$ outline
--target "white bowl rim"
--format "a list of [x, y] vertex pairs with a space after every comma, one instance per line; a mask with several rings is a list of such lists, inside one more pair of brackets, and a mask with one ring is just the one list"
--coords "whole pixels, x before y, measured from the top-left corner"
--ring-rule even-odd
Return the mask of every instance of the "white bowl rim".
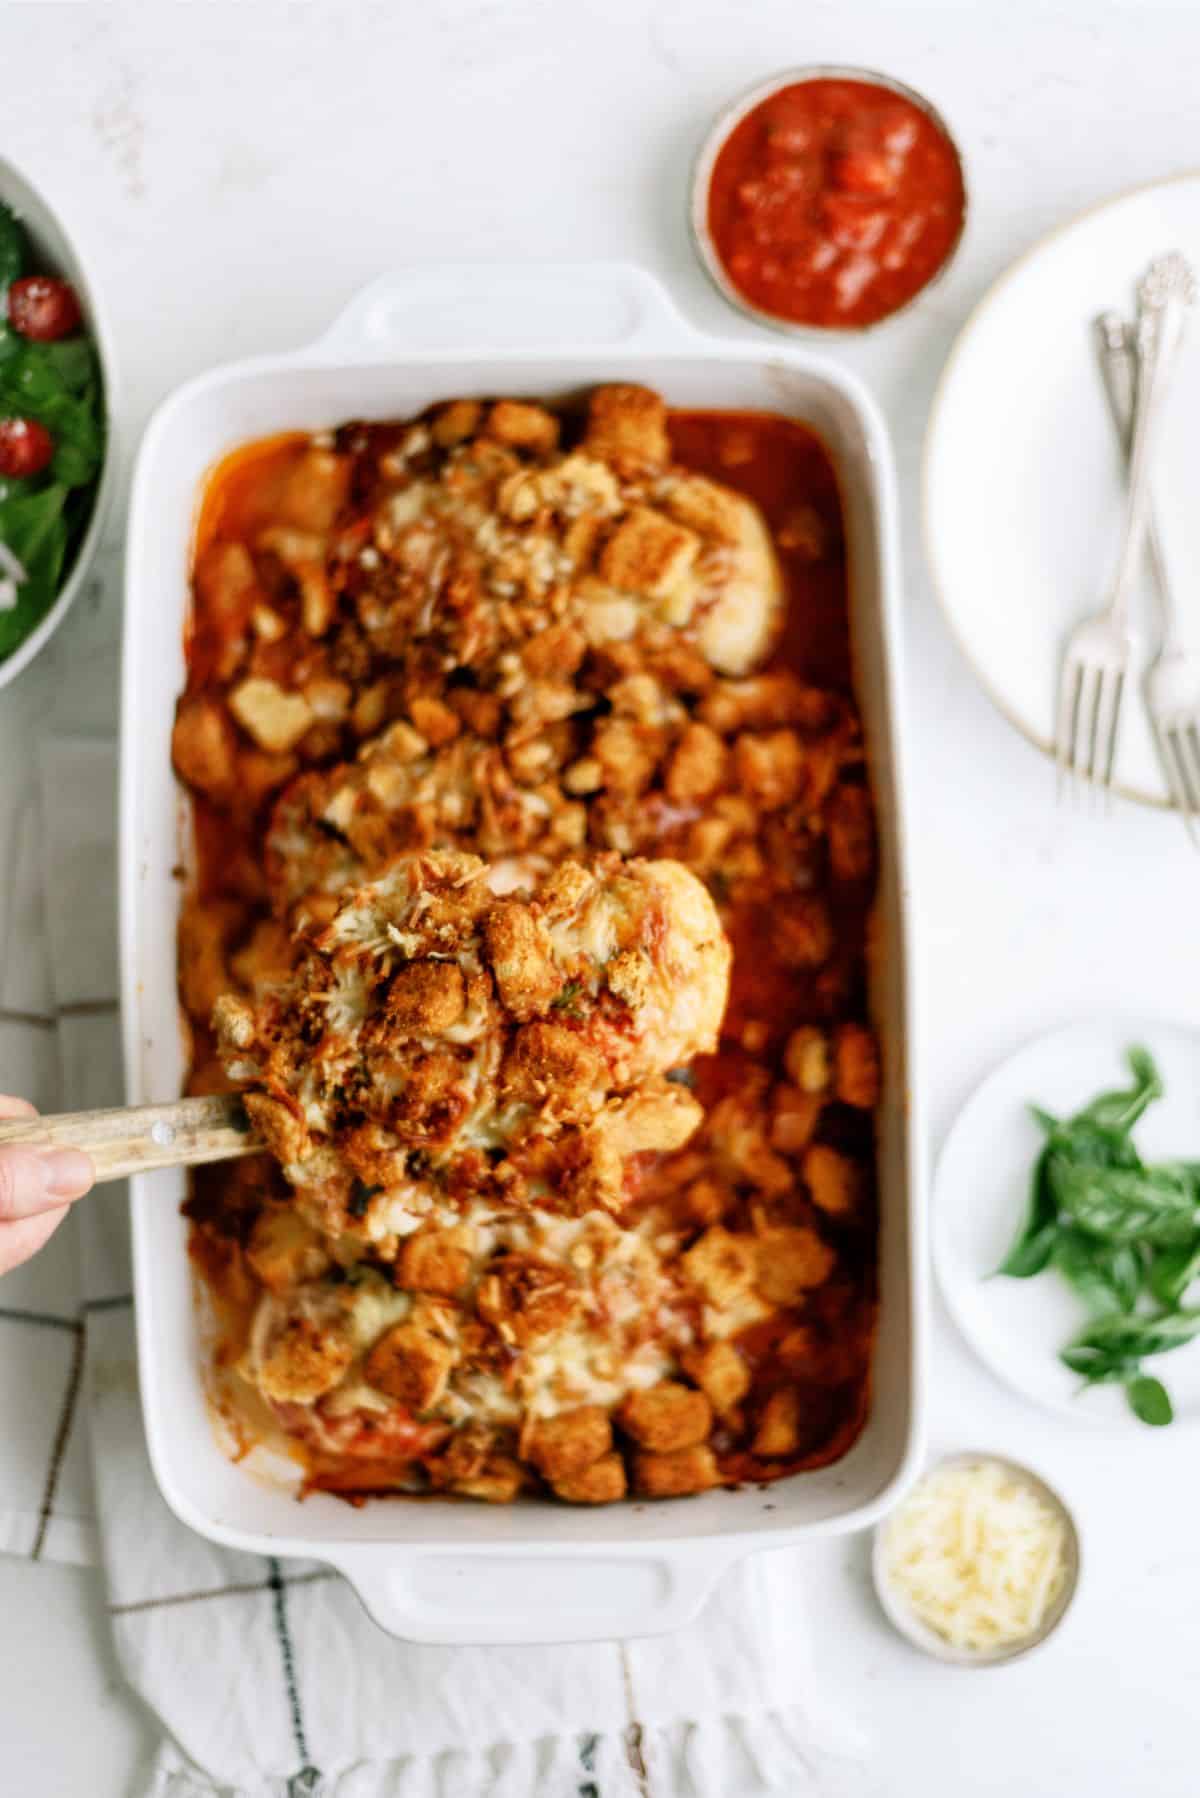
[[111, 505], [116, 482], [118, 451], [115, 427], [116, 369], [111, 332], [97, 285], [71, 231], [66, 227], [56, 206], [47, 199], [41, 186], [11, 159], [0, 154], [0, 198], [4, 198], [9, 183], [30, 194], [41, 208], [58, 240], [47, 245], [52, 260], [64, 262], [73, 284], [80, 289], [89, 332], [95, 345], [101, 371], [105, 436], [103, 458], [86, 530], [76, 550], [72, 565], [54, 600], [32, 631], [0, 663], [0, 690], [11, 684], [29, 666], [60, 625], [83, 587], [100, 546], [106, 515]]
[[[987, 1449], [951, 1451], [930, 1461], [893, 1509], [872, 1530], [871, 1564], [872, 1580], [878, 1602], [889, 1622], [911, 1645], [945, 1664], [965, 1668], [995, 1668], [1025, 1657], [1044, 1644], [1063, 1624], [1077, 1593], [1083, 1567], [1079, 1528], [1073, 1511], [1055, 1487], [1038, 1470], [1004, 1453]], [[1063, 1589], [1035, 1634], [1001, 1649], [981, 1653], [954, 1647], [918, 1618], [899, 1595], [887, 1571], [885, 1557], [888, 1530], [894, 1518], [927, 1479], [948, 1468], [977, 1465], [982, 1462], [1000, 1466], [1030, 1485], [1051, 1504], [1067, 1526], [1067, 1577]]]

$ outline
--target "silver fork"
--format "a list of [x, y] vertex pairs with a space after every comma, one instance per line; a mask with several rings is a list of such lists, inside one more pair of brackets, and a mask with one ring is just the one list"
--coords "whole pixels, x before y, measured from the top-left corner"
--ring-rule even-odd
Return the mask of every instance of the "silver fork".
[[[1159, 651], [1146, 679], [1146, 698], [1157, 747], [1173, 802], [1194, 845], [1200, 846], [1200, 652], [1188, 648], [1183, 638], [1152, 511], [1145, 522], [1148, 558], [1162, 618], [1162, 636]], [[1137, 359], [1132, 325], [1111, 310], [1096, 320], [1100, 366], [1118, 436], [1127, 457], [1137, 374]]]
[[1180, 343], [1186, 311], [1192, 300], [1195, 283], [1190, 265], [1174, 252], [1153, 262], [1139, 284], [1136, 341], [1139, 363], [1131, 429], [1128, 494], [1123, 535], [1107, 607], [1079, 625], [1068, 640], [1059, 686], [1056, 733], [1059, 792], [1082, 781], [1110, 796], [1123, 697], [1132, 650], [1128, 618], [1130, 595], [1144, 539], [1150, 497], [1149, 478], [1153, 448], [1170, 369]]

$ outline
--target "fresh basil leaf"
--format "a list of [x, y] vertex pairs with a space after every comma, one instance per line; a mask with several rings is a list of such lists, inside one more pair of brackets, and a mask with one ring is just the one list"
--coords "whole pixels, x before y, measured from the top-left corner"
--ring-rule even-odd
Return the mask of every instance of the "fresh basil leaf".
[[1061, 1155], [1052, 1152], [1048, 1170], [1048, 1180], [1060, 1210], [1071, 1223], [1088, 1234], [1110, 1242], [1143, 1242], [1158, 1246], [1177, 1245], [1191, 1241], [1200, 1223], [1192, 1185], [1171, 1170], [1107, 1168], [1074, 1165]]
[[1114, 1361], [1121, 1358], [1136, 1359], [1168, 1352], [1193, 1340], [1200, 1332], [1200, 1307], [1162, 1313], [1156, 1316], [1114, 1315], [1096, 1320], [1076, 1338], [1070, 1350], [1094, 1349]]
[[10, 284], [21, 275], [26, 263], [27, 245], [24, 229], [10, 208], [0, 201], [0, 300], [4, 297]]
[[1168, 1309], [1178, 1306], [1188, 1288], [1200, 1274], [1200, 1233], [1188, 1241], [1172, 1247], [1161, 1248], [1154, 1255], [1147, 1271], [1147, 1285], [1156, 1300]]
[[9, 547], [23, 566], [27, 577], [17, 588], [17, 605], [0, 613], [0, 657], [8, 654], [20, 643], [52, 604], [58, 590], [67, 543], [68, 530], [63, 514], [67, 491], [62, 485], [51, 485], [36, 491], [15, 492], [0, 502], [0, 540]]
[[1014, 1278], [1029, 1278], [1042, 1271], [1047, 1264], [1053, 1251], [1057, 1228], [1057, 1207], [1047, 1176], [1049, 1150], [1044, 1148], [1035, 1163], [1026, 1214], [1016, 1237], [996, 1272]]
[[1151, 1103], [1162, 1097], [1163, 1085], [1154, 1060], [1143, 1047], [1133, 1046], [1126, 1052], [1134, 1084], [1129, 1089], [1110, 1091], [1098, 1095], [1073, 1119], [1072, 1123], [1091, 1122], [1104, 1129], [1127, 1134]]
[[1136, 1304], [1141, 1280], [1141, 1265], [1138, 1255], [1131, 1245], [1100, 1242], [1073, 1228], [1059, 1229], [1053, 1252], [1053, 1263], [1094, 1315], [1131, 1312]]
[[1070, 1344], [1060, 1352], [1060, 1360], [1072, 1371], [1080, 1375], [1087, 1384], [1124, 1383], [1139, 1373], [1139, 1366], [1137, 1358], [1112, 1351], [1103, 1347], [1087, 1343]]
[[1048, 1136], [1061, 1128], [1061, 1121], [1034, 1103], [1029, 1108], [1030, 1113], [1034, 1120]]
[[1131, 1408], [1140, 1421], [1152, 1426], [1161, 1427], [1172, 1423], [1174, 1414], [1171, 1400], [1164, 1386], [1154, 1377], [1140, 1374], [1127, 1382], [1125, 1390]]

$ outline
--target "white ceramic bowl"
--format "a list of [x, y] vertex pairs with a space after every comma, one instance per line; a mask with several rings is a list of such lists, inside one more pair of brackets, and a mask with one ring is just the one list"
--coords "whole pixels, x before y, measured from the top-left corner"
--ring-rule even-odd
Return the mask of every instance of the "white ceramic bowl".
[[26, 175], [0, 156], [0, 199], [18, 215], [46, 268], [70, 280], [79, 298], [85, 323], [97, 351], [103, 387], [106, 436], [103, 460], [88, 524], [52, 606], [23, 641], [0, 663], [0, 689], [8, 685], [29, 665], [58, 628], [84, 584], [99, 547], [105, 516], [115, 487], [117, 458], [113, 419], [115, 408], [115, 364], [110, 333], [100, 304], [98, 292], [60, 218]]
[[874, 1530], [872, 1549], [872, 1575], [878, 1600], [890, 1622], [913, 1646], [948, 1664], [966, 1667], [995, 1667], [1024, 1656], [1045, 1642], [1061, 1625], [1078, 1587], [1081, 1563], [1079, 1537], [1074, 1516], [1057, 1492], [1035, 1472], [1005, 1456], [983, 1451], [953, 1453], [930, 1465], [921, 1479], [928, 1479], [944, 1469], [987, 1462], [1005, 1469], [1033, 1488], [1065, 1522], [1067, 1567], [1063, 1588], [1036, 1633], [1011, 1645], [991, 1651], [974, 1651], [956, 1647], [927, 1625], [910, 1607], [889, 1576], [886, 1564], [887, 1531], [892, 1518], [884, 1519]]
[[890, 445], [877, 408], [858, 382], [813, 351], [715, 339], [693, 331], [648, 274], [620, 264], [400, 269], [364, 290], [316, 345], [216, 370], [178, 389], [151, 420], [135, 469], [127, 552], [120, 830], [122, 992], [128, 1095], [132, 1104], [175, 1097], [184, 1065], [177, 998], [175, 937], [188, 816], [169, 764], [175, 699], [183, 684], [189, 546], [198, 486], [210, 465], [242, 441], [289, 428], [320, 429], [354, 417], [401, 417], [457, 393], [525, 393], [564, 399], [599, 381], [644, 380], [677, 406], [784, 412], [817, 429], [835, 458], [845, 511], [859, 695], [873, 761], [882, 854], [871, 1004], [886, 1046], [884, 1097], [879, 1116], [880, 1305], [871, 1412], [858, 1442], [835, 1464], [761, 1488], [714, 1491], [678, 1502], [585, 1509], [533, 1499], [510, 1506], [385, 1499], [356, 1510], [321, 1492], [299, 1503], [271, 1469], [232, 1464], [218, 1443], [201, 1385], [202, 1358], [177, 1169], [131, 1180], [141, 1391], [151, 1460], [166, 1502], [192, 1528], [233, 1548], [320, 1558], [341, 1569], [384, 1629], [425, 1642], [545, 1642], [649, 1635], [689, 1623], [724, 1570], [748, 1552], [868, 1525], [893, 1505], [920, 1463], [926, 1297], [923, 1084], [909, 931], [913, 907], [907, 870], [897, 514]]
[[[919, 92], [880, 71], [852, 66], [815, 64], [791, 68], [759, 81], [731, 101], [715, 119], [694, 161], [689, 192], [689, 227], [694, 248], [702, 266], [723, 298], [747, 317], [787, 335], [811, 340], [861, 336], [884, 327], [914, 307], [945, 275], [958, 255], [967, 225], [969, 198], [965, 166], [958, 141], [941, 113]], [[861, 325], [817, 325], [790, 320], [756, 305], [733, 283], [715, 246], [708, 224], [708, 195], [715, 162], [732, 132], [751, 111], [785, 87], [819, 80], [860, 82], [892, 92], [921, 110], [944, 135], [955, 152], [963, 184], [963, 211], [958, 232], [940, 267], [909, 299], [880, 318]]]

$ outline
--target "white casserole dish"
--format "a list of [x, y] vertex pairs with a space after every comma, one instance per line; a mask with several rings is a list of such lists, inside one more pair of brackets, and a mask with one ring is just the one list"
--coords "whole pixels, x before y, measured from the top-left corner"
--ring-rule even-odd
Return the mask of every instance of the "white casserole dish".
[[401, 1637], [437, 1643], [544, 1642], [635, 1636], [678, 1628], [696, 1615], [723, 1570], [747, 1552], [868, 1525], [887, 1509], [919, 1466], [926, 1306], [918, 1027], [914, 1011], [904, 824], [896, 500], [891, 454], [881, 417], [864, 389], [813, 351], [702, 337], [683, 321], [656, 282], [635, 267], [599, 264], [549, 268], [412, 270], [384, 276], [353, 300], [326, 336], [308, 348], [219, 369], [185, 385], [165, 402], [149, 425], [136, 466], [129, 529], [124, 659], [120, 840], [122, 995], [129, 1102], [176, 1097], [185, 1065], [176, 990], [175, 933], [188, 806], [169, 766], [175, 700], [183, 684], [190, 538], [199, 485], [211, 464], [243, 440], [290, 428], [326, 428], [351, 417], [403, 417], [440, 398], [476, 392], [557, 396], [607, 380], [643, 380], [677, 406], [781, 411], [811, 424], [827, 443], [838, 469], [845, 507], [859, 691], [871, 753], [882, 849], [873, 1006], [885, 1050], [885, 1093], [880, 1122], [880, 1315], [870, 1419], [854, 1448], [834, 1466], [772, 1485], [678, 1501], [583, 1511], [536, 1500], [504, 1508], [436, 1500], [379, 1500], [357, 1510], [323, 1493], [304, 1501], [232, 1464], [219, 1447], [202, 1388], [198, 1319], [180, 1209], [184, 1176], [168, 1170], [131, 1181], [141, 1388], [150, 1454], [162, 1493], [179, 1518], [204, 1535], [245, 1551], [320, 1558], [343, 1571], [381, 1626]]

